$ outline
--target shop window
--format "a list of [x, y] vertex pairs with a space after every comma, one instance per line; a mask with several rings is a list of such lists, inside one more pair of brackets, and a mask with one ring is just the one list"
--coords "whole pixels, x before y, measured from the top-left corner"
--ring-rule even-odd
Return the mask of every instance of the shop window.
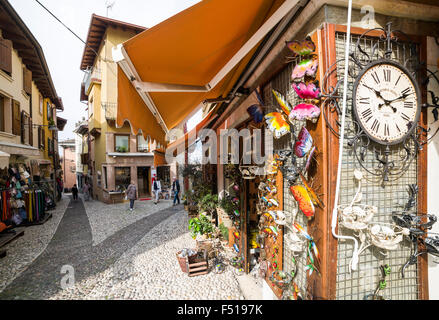
[[40, 115], [43, 115], [43, 100], [42, 96], [39, 96], [39, 111]]
[[157, 167], [157, 177], [161, 182], [162, 187], [166, 188], [170, 188], [171, 184], [170, 175], [170, 167], [168, 166], [159, 166], [161, 167]]
[[7, 74], [12, 75], [12, 42], [9, 40], [0, 38], [0, 69], [7, 73]]
[[131, 181], [131, 168], [129, 167], [116, 167], [115, 170], [115, 181], [116, 189], [121, 191], [126, 189], [130, 183]]
[[25, 144], [29, 144], [29, 139], [30, 135], [29, 130], [29, 117], [27, 113], [23, 111], [22, 110], [21, 117], [21, 143]]
[[115, 152], [119, 152], [123, 153], [128, 152], [130, 151], [129, 144], [129, 135], [115, 135]]
[[137, 152], [149, 152], [149, 144], [148, 140], [144, 139], [143, 135], [138, 135], [137, 138]]
[[101, 187], [101, 183], [102, 177], [101, 171], [97, 171], [97, 186], [100, 187]]
[[103, 171], [104, 173], [103, 177], [104, 181], [104, 188], [107, 189], [108, 189], [107, 173], [107, 167], [103, 167]]
[[46, 106], [46, 110], [47, 120], [50, 120], [52, 115], [51, 107], [49, 102], [47, 100]]

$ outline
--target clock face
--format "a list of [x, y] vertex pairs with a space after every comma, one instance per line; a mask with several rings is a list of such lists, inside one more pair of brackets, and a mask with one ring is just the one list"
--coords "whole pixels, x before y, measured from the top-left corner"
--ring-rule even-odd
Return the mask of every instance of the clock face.
[[390, 61], [376, 61], [367, 67], [359, 76], [354, 86], [354, 98], [353, 105], [357, 120], [364, 131], [370, 138], [376, 142], [387, 145], [392, 145], [402, 142], [413, 130], [416, 126], [420, 115], [420, 96], [418, 87], [414, 79], [406, 69], [397, 63]]

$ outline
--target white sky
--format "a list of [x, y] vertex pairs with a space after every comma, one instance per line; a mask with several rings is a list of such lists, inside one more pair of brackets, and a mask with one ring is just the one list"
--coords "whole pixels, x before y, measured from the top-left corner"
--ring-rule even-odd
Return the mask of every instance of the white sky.
[[[68, 120], [64, 130], [59, 132], [59, 141], [74, 137], [73, 132], [75, 123], [86, 116], [86, 106], [79, 101], [80, 85], [83, 78], [83, 72], [79, 69], [83, 51], [85, 45], [57, 21], [34, 0], [8, 0], [31, 31], [43, 49], [57, 93], [63, 100], [65, 110], [58, 115]], [[115, 2], [113, 8], [109, 10], [108, 17], [147, 27], [151, 27], [187, 8], [199, 2], [198, 0], [60, 0], [40, 0], [40, 2], [85, 41], [92, 13], [103, 16], [107, 16], [106, 3]]]

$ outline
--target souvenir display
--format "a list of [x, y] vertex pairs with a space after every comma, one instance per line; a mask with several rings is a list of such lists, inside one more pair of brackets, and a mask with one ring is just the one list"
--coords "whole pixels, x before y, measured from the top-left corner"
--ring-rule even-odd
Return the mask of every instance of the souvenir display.
[[297, 202], [300, 210], [308, 219], [312, 219], [314, 217], [315, 213], [315, 208], [314, 204], [305, 187], [301, 185], [290, 186], [290, 190], [293, 195], [294, 198]]
[[309, 272], [310, 277], [314, 270], [315, 271], [319, 274], [321, 274], [320, 273], [317, 266], [320, 265], [320, 255], [316, 245], [313, 238], [309, 235], [301, 225], [296, 222], [293, 224], [293, 228], [297, 230], [308, 242], [308, 245], [306, 249], [307, 251], [307, 257], [309, 261], [308, 265], [305, 266], [305, 271], [309, 271]]

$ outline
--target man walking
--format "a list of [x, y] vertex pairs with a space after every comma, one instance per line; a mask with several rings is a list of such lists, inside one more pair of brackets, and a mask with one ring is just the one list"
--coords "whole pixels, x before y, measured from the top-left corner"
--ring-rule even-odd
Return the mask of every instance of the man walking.
[[76, 184], [75, 183], [71, 190], [72, 191], [73, 199], [74, 200], [76, 201], [78, 198], [78, 189]]
[[180, 202], [179, 196], [180, 190], [180, 185], [179, 180], [175, 177], [174, 176], [173, 181], [172, 190], [174, 194], [173, 206], [177, 205], [176, 204], [177, 201], [179, 206]]
[[134, 208], [134, 203], [137, 198], [137, 190], [135, 185], [134, 182], [131, 182], [131, 183], [128, 187], [126, 191], [127, 198], [130, 200], [130, 211], [132, 212]]
[[157, 204], [159, 201], [159, 195], [161, 192], [161, 184], [159, 180], [155, 177], [153, 183], [153, 190], [155, 195], [155, 199], [154, 203]]

